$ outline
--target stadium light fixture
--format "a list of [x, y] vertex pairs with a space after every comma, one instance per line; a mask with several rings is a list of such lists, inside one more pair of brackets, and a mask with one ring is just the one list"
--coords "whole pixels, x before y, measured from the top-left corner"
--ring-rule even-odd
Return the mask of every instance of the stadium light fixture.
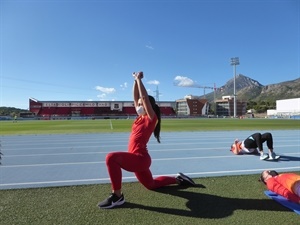
[[231, 66], [234, 66], [234, 118], [236, 118], [237, 111], [236, 106], [236, 66], [239, 65], [239, 57], [233, 57], [235, 58], [231, 58]]

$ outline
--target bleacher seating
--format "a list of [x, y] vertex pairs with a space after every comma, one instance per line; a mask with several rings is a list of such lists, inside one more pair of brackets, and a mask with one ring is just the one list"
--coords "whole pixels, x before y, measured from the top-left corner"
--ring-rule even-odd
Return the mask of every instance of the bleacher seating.
[[71, 114], [71, 112], [70, 107], [57, 107], [55, 114], [58, 116], [67, 116]]
[[123, 107], [123, 111], [122, 111], [124, 115], [136, 115], [136, 111], [134, 107]]
[[[117, 110], [112, 110], [110, 106], [104, 107], [43, 107], [41, 103], [30, 100], [30, 104], [33, 104], [30, 106], [33, 106], [31, 111], [35, 113], [37, 116], [50, 119], [53, 117], [79, 116], [92, 116], [90, 117], [99, 116], [136, 116], [136, 111], [134, 106], [123, 106], [122, 110], [116, 109]], [[165, 106], [161, 107], [160, 108], [161, 112], [161, 116], [164, 116], [169, 117], [176, 116], [175, 110], [170, 106], [171, 107]], [[34, 106], [40, 106], [35, 108]]]
[[111, 113], [111, 111], [110, 107], [99, 107], [95, 108], [95, 112], [94, 110], [95, 115], [104, 115], [102, 114], [106, 115]]
[[44, 107], [46, 108], [41, 108], [40, 112], [39, 113], [40, 116], [50, 116], [55, 114], [56, 112], [56, 107]]
[[84, 107], [83, 109], [82, 107], [80, 111], [82, 112], [79, 114], [86, 116], [94, 116], [95, 114], [95, 107]]
[[162, 117], [163, 116], [175, 116], [176, 114], [173, 108], [171, 107], [160, 107]]

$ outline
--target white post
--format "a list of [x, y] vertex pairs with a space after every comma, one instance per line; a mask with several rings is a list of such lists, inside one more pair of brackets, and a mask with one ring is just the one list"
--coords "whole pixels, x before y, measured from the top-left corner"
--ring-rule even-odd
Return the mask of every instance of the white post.
[[236, 107], [236, 63], [234, 66], [234, 118], [236, 118], [236, 112], [237, 114]]
[[237, 112], [236, 99], [236, 66], [239, 65], [239, 58], [237, 57], [233, 57], [235, 58], [231, 58], [231, 65], [235, 66], [234, 67], [234, 118], [236, 118], [237, 114], [236, 116]]

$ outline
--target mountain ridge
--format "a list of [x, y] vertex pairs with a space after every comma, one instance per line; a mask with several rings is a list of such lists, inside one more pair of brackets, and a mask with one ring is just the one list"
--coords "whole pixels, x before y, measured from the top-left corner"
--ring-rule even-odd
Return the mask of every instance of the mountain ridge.
[[[263, 85], [258, 81], [246, 76], [242, 74], [238, 74], [235, 81], [236, 91], [237, 100], [246, 101], [274, 101], [282, 99], [299, 98], [300, 96], [300, 78], [296, 79], [273, 84]], [[206, 98], [209, 102], [213, 102], [215, 97], [217, 101], [218, 100], [222, 99], [222, 96], [233, 95], [234, 91], [234, 79], [232, 78], [226, 82], [223, 86], [219, 87], [216, 91], [200, 96], [202, 98]]]

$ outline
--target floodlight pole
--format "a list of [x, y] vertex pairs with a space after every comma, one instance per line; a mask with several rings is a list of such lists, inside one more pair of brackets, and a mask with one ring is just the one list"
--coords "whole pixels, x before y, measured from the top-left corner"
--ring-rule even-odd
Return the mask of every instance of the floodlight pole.
[[231, 65], [234, 66], [234, 118], [236, 118], [237, 111], [236, 106], [236, 66], [239, 65], [239, 58], [237, 57], [233, 57], [235, 58], [231, 58]]

